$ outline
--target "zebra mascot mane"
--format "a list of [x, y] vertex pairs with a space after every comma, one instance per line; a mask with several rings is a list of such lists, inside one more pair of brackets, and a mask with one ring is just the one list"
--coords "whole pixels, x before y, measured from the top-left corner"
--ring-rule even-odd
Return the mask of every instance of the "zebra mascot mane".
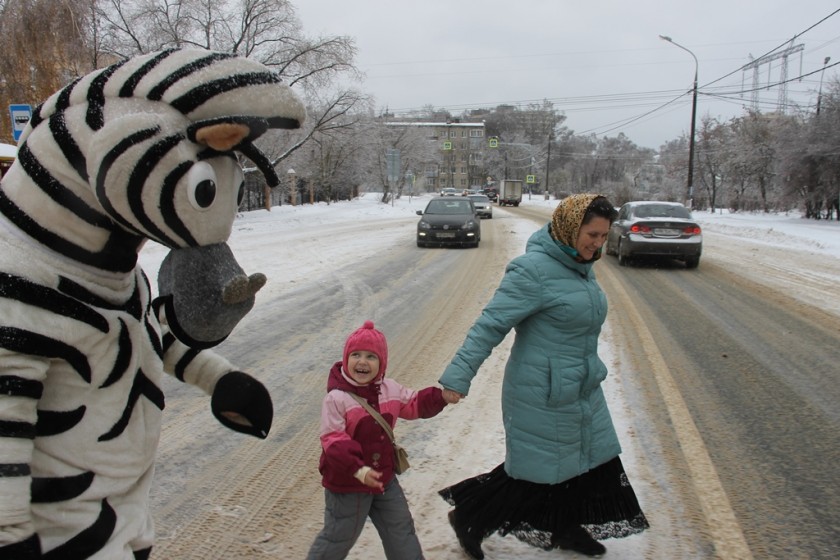
[[[19, 143], [17, 159], [0, 184], [0, 558], [51, 558], [144, 559], [152, 553], [153, 533], [148, 497], [164, 405], [161, 378], [163, 371], [208, 393], [213, 415], [228, 428], [265, 439], [272, 424], [273, 407], [266, 387], [208, 349], [223, 340], [253, 305], [264, 276], [244, 274], [226, 245], [245, 185], [235, 152], [243, 153], [263, 171], [271, 187], [280, 182], [267, 159], [252, 143], [269, 128], [298, 128], [306, 115], [302, 104], [269, 68], [245, 58], [202, 50], [170, 50], [136, 57], [94, 72], [61, 89], [37, 108]], [[149, 238], [172, 249], [159, 270], [159, 295], [153, 300], [147, 277], [138, 265], [138, 253]]]

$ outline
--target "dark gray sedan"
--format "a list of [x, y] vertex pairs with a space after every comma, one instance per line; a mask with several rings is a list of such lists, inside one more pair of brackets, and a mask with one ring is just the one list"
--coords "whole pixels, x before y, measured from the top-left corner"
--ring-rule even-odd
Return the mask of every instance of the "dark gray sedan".
[[616, 255], [620, 265], [626, 266], [631, 259], [638, 257], [665, 257], [684, 261], [686, 268], [696, 268], [699, 264], [702, 248], [702, 235], [701, 228], [684, 205], [673, 202], [645, 201], [626, 202], [620, 209], [617, 220], [613, 224], [609, 232], [605, 250], [607, 254]]
[[480, 218], [476, 215], [476, 211], [472, 201], [466, 197], [438, 197], [429, 201], [424, 211], [417, 211], [418, 215], [422, 216], [417, 226], [417, 247], [424, 247], [432, 245], [452, 245], [478, 247], [480, 240]]

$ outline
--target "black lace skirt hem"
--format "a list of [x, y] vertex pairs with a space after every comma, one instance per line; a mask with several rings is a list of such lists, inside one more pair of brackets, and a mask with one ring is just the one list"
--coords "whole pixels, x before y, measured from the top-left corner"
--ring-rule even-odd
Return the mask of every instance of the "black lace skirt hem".
[[511, 534], [533, 546], [547, 550], [555, 547], [555, 536], [561, 535], [570, 526], [581, 525], [597, 540], [624, 537], [644, 531], [650, 526], [642, 511], [619, 457], [577, 477], [559, 484], [541, 484], [512, 478], [505, 472], [503, 463], [492, 471], [463, 481], [438, 492], [454, 508], [458, 524], [473, 534], [480, 534], [486, 537], [496, 532], [502, 535]]

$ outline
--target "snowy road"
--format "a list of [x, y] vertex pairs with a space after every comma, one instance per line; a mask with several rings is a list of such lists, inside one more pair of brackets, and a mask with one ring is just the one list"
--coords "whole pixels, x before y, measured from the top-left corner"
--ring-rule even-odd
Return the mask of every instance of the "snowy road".
[[[837, 395], [818, 367], [838, 363], [838, 309], [808, 300], [831, 292], [832, 285], [813, 278], [826, 268], [812, 268], [809, 276], [798, 276], [791, 254], [722, 232], [709, 234], [699, 270], [620, 269], [611, 257], [597, 265], [599, 278], [610, 298], [611, 312], [604, 338], [605, 356], [613, 365], [605, 386], [624, 447], [623, 460], [654, 528], [642, 535], [605, 543], [612, 558], [825, 558], [837, 556], [840, 545], [830, 537], [840, 505], [830, 461], [840, 442], [825, 427], [837, 428]], [[247, 272], [264, 271], [270, 278], [254, 309], [219, 351], [267, 383], [275, 401], [276, 421], [267, 441], [249, 440], [218, 427], [209, 412], [209, 403], [194, 390], [168, 382], [166, 412], [153, 500], [159, 538], [152, 558], [303, 558], [321, 523], [323, 500], [317, 472], [319, 408], [329, 365], [339, 358], [345, 335], [365, 319], [373, 319], [389, 336], [391, 375], [416, 388], [433, 384], [497, 284], [506, 262], [524, 249], [524, 240], [547, 216], [552, 206], [494, 210], [496, 218], [484, 221], [482, 246], [476, 250], [422, 250], [414, 247], [415, 210], [425, 203], [418, 199], [401, 214], [391, 210], [380, 216], [336, 210], [307, 214], [305, 209], [284, 209], [283, 221], [263, 213], [238, 224], [230, 245]], [[504, 457], [498, 391], [508, 340], [488, 359], [468, 399], [431, 420], [398, 424], [397, 434], [411, 454], [412, 469], [401, 476], [428, 559], [463, 559], [445, 519], [447, 507], [435, 490], [493, 467]], [[510, 537], [490, 537], [483, 546], [489, 558], [572, 558], [576, 555], [532, 550]], [[384, 558], [375, 531], [368, 527], [350, 557], [359, 560]], [[725, 326], [737, 319], [761, 331], [755, 338]], [[149, 271], [164, 252], [150, 246], [142, 256]], [[802, 250], [799, 270], [820, 258]]]

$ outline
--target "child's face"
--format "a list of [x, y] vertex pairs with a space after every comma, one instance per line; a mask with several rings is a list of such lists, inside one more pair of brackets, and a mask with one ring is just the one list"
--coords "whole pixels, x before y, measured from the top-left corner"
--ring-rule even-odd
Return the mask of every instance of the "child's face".
[[357, 383], [361, 385], [366, 385], [375, 380], [379, 373], [380, 363], [378, 355], [369, 351], [356, 351], [349, 354], [348, 359], [348, 375]]

